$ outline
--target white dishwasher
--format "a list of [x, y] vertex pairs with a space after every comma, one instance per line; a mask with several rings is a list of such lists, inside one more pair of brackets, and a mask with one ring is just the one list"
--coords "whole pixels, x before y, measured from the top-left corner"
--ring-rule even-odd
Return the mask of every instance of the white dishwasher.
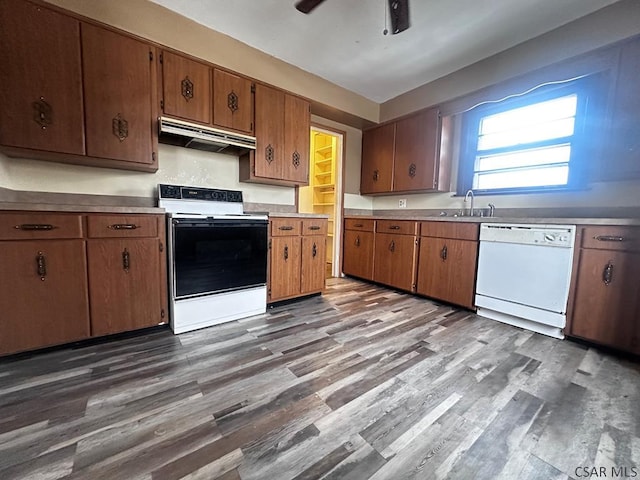
[[566, 312], [572, 265], [575, 236], [575, 225], [548, 225], [483, 223], [480, 227], [480, 241], [475, 301], [478, 315], [520, 327], [557, 338], [564, 338], [563, 329], [566, 323]]

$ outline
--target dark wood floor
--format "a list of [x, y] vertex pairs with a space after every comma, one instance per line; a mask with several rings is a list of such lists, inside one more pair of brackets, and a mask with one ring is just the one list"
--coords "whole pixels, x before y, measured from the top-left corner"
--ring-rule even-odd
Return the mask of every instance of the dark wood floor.
[[567, 341], [559, 341], [411, 296], [351, 280], [332, 280], [326, 295], [271, 309], [266, 315], [178, 336], [165, 331], [112, 343], [46, 353], [19, 360], [0, 361], [0, 479], [240, 479], [534, 479], [585, 478], [583, 467], [604, 467], [612, 479], [612, 466], [640, 476], [640, 367]]

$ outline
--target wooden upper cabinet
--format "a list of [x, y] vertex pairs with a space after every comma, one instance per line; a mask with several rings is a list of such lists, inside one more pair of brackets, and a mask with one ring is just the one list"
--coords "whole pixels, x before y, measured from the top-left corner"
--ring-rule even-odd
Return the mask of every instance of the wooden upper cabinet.
[[254, 130], [253, 124], [254, 114], [254, 99], [252, 89], [252, 83], [249, 79], [214, 68], [213, 89], [213, 122], [216, 126], [230, 129], [249, 134], [253, 134]]
[[257, 141], [255, 155], [255, 176], [274, 179], [281, 179], [283, 174], [283, 154], [284, 132], [284, 92], [257, 83], [255, 97], [256, 112], [255, 133]]
[[284, 153], [282, 179], [287, 180], [302, 184], [308, 184], [310, 141], [310, 106], [308, 101], [285, 93], [284, 104]]
[[118, 160], [133, 164], [152, 166], [157, 167], [156, 159], [157, 131], [155, 127], [155, 95], [156, 77], [155, 48], [147, 44], [127, 36], [99, 27], [82, 23], [82, 53], [84, 73], [87, 154], [94, 157]]
[[440, 120], [439, 109], [429, 109], [417, 115], [396, 122], [395, 154], [394, 161], [393, 190], [398, 192], [435, 189], [438, 185], [438, 163]]
[[640, 88], [637, 83], [640, 76], [640, 37], [622, 45], [620, 56], [612, 116], [610, 135], [606, 153], [607, 161], [600, 175], [601, 180], [621, 180], [633, 178], [640, 178], [640, 122], [638, 118], [638, 112], [640, 112]]
[[22, 0], [1, 0], [0, 5], [0, 74], [0, 145], [71, 154], [84, 154], [84, 127], [82, 93], [80, 34], [79, 22], [75, 19]]
[[211, 68], [204, 64], [170, 52], [162, 51], [162, 72], [163, 112], [166, 115], [211, 125], [212, 104], [211, 97]]
[[361, 194], [367, 194], [388, 192], [392, 191], [393, 179], [394, 149], [395, 139], [395, 131], [396, 127], [395, 123], [391, 123], [365, 131], [363, 132], [362, 151], [361, 184]]

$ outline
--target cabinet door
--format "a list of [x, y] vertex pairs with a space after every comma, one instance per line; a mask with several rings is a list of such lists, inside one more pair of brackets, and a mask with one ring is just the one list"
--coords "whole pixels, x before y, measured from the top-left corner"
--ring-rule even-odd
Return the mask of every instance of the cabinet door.
[[374, 281], [378, 282], [404, 290], [410, 291], [414, 291], [416, 258], [416, 237], [407, 235], [382, 234], [376, 233], [375, 237], [374, 274]]
[[212, 108], [211, 95], [211, 68], [206, 65], [164, 50], [162, 54], [163, 109], [165, 114], [171, 116], [206, 124], [210, 124]]
[[284, 126], [284, 92], [262, 85], [256, 84], [255, 103], [256, 108], [255, 117], [255, 133], [257, 141], [255, 155], [255, 176], [264, 178], [281, 179], [283, 172], [282, 164], [283, 160]]
[[93, 25], [82, 24], [82, 53], [84, 73], [87, 152], [89, 156], [112, 159], [141, 164], [153, 164], [155, 160], [155, 137], [153, 127], [153, 79], [155, 75], [154, 49], [145, 43]]
[[477, 262], [478, 243], [473, 241], [423, 237], [420, 241], [420, 245], [417, 282], [417, 292], [424, 295], [469, 308], [473, 308], [475, 285], [475, 277]]
[[350, 275], [369, 280], [373, 280], [373, 252], [374, 234], [371, 232], [344, 230], [344, 237], [343, 262], [343, 274]]
[[213, 121], [216, 126], [237, 130], [249, 134], [253, 133], [253, 123], [254, 101], [252, 90], [252, 82], [248, 79], [226, 72], [214, 68], [213, 95]]
[[0, 242], [0, 263], [2, 270], [0, 277], [0, 310], [2, 314], [0, 325], [0, 354], [8, 354], [78, 340], [89, 337], [89, 312], [86, 273], [86, 261], [84, 240], [35, 240], [33, 241], [8, 241]]
[[406, 191], [426, 190], [435, 189], [437, 185], [439, 130], [440, 126], [438, 109], [430, 109], [419, 114], [396, 122], [395, 152], [394, 163], [393, 190], [401, 192]]
[[302, 237], [302, 260], [301, 281], [301, 293], [303, 294], [323, 291], [325, 284], [326, 260], [326, 236], [315, 235]]
[[0, 10], [0, 87], [0, 143], [4, 145], [71, 154], [84, 154], [84, 129], [80, 48], [80, 28], [77, 20], [21, 0], [1, 0]]
[[159, 239], [135, 239], [109, 239], [88, 241], [87, 250], [91, 313], [91, 336], [98, 336], [133, 330], [156, 325], [165, 321], [162, 317], [162, 301], [160, 293], [162, 288], [162, 279], [160, 261]]
[[282, 180], [289, 180], [301, 184], [308, 184], [310, 141], [310, 117], [309, 102], [300, 98], [287, 94], [285, 95], [284, 122], [284, 146]]
[[272, 238], [270, 262], [270, 276], [269, 301], [275, 301], [300, 294], [301, 284], [301, 237], [297, 236], [291, 236], [289, 237], [276, 237]]
[[580, 253], [575, 294], [571, 334], [599, 343], [628, 351], [640, 352], [640, 346], [637, 342], [638, 327], [637, 325], [640, 312], [640, 284], [638, 280], [640, 273], [640, 254], [601, 250], [582, 249]]
[[601, 179], [608, 180], [627, 180], [633, 178], [640, 178], [640, 122], [637, 115], [640, 110], [640, 89], [638, 85], [638, 78], [640, 78], [640, 39], [635, 39], [622, 46], [612, 117], [612, 121], [606, 157], [607, 161], [601, 172]]
[[361, 186], [361, 193], [365, 194], [391, 192], [393, 181], [394, 147], [395, 139], [395, 122], [363, 132], [362, 149]]

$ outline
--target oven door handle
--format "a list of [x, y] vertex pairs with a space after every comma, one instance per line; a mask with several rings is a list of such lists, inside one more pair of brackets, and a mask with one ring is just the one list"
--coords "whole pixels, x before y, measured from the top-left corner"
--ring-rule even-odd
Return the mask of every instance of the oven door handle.
[[177, 228], [191, 228], [214, 227], [214, 228], [221, 227], [235, 227], [239, 228], [252, 227], [262, 227], [266, 228], [268, 224], [268, 221], [258, 220], [253, 221], [235, 220], [209, 220], [205, 221], [183, 220], [174, 219], [173, 225]]

